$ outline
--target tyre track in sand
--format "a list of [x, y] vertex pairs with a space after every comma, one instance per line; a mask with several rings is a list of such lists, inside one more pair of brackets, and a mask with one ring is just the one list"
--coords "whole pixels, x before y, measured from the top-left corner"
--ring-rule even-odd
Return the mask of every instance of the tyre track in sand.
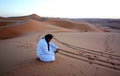
[[[84, 48], [72, 45], [61, 41], [54, 37], [54, 41], [55, 39], [58, 43], [62, 43], [61, 44], [74, 50], [77, 50], [79, 52], [77, 53], [73, 52], [62, 49], [61, 48], [59, 54], [61, 54], [75, 59], [80, 60], [87, 62], [91, 64], [94, 64], [102, 66], [113, 69], [118, 70], [120, 70], [120, 60], [120, 56], [118, 55], [110, 54], [102, 52], [101, 52], [94, 50]], [[114, 61], [114, 60], [118, 62], [119, 62], [119, 63], [112, 62]], [[113, 57], [112, 58], [111, 60], [109, 56]]]

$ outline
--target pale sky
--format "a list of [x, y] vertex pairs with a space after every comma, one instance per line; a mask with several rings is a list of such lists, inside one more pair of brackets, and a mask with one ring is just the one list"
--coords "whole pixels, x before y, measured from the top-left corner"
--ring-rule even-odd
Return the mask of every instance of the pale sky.
[[0, 16], [6, 17], [11, 16], [22, 16], [26, 15], [33, 14], [33, 13], [43, 17], [53, 17], [70, 18], [120, 18], [120, 4], [119, 0], [0, 0]]

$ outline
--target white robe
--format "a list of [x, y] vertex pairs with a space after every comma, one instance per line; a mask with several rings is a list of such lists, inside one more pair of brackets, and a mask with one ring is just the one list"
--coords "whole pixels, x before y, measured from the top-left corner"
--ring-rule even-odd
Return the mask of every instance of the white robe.
[[54, 43], [50, 42], [49, 43], [49, 49], [51, 50], [48, 50], [48, 46], [46, 41], [45, 38], [43, 38], [38, 42], [37, 46], [37, 50], [36, 51], [38, 58], [40, 58], [41, 61], [48, 62], [56, 60], [55, 59], [55, 52], [58, 47], [58, 45], [57, 47]]

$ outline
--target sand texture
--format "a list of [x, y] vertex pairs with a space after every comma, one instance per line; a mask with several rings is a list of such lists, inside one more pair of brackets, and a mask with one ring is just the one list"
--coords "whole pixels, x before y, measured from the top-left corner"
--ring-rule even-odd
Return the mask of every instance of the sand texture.
[[[116, 32], [106, 32], [95, 27], [95, 25], [82, 21], [78, 22], [70, 21], [72, 20], [53, 18], [46, 18], [40, 17], [34, 14], [28, 16], [18, 17], [4, 18], [0, 18], [0, 62], [0, 76], [120, 76], [120, 39], [120, 33]], [[54, 62], [48, 63], [42, 62], [37, 59], [36, 52], [36, 48], [38, 40], [48, 33], [54, 34], [54, 38], [52, 40], [55, 44], [59, 46], [60, 50], [56, 55], [56, 59]]]

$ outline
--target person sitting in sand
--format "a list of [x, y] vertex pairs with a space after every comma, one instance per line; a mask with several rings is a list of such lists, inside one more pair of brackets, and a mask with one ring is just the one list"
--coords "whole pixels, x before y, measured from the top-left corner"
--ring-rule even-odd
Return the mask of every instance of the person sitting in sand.
[[37, 57], [42, 61], [46, 62], [50, 62], [55, 61], [55, 55], [58, 51], [58, 49], [59, 51], [58, 46], [51, 42], [51, 40], [53, 37], [53, 35], [51, 34], [46, 34], [48, 35], [44, 35], [46, 36], [44, 37], [38, 41], [36, 52], [37, 53]]

